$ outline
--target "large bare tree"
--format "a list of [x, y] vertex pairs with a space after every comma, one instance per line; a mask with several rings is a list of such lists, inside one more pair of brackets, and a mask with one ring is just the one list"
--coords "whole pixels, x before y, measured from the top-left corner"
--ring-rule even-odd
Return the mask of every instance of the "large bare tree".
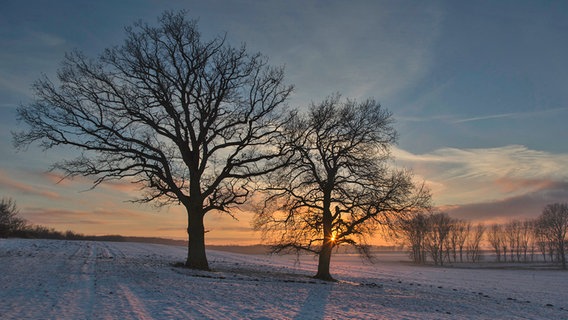
[[244, 46], [234, 47], [227, 44], [224, 35], [208, 41], [202, 39], [195, 20], [188, 19], [185, 12], [165, 12], [156, 26], [140, 22], [127, 29], [125, 44], [105, 50], [96, 60], [77, 52], [68, 53], [54, 83], [45, 76], [34, 84], [35, 102], [18, 108], [19, 118], [28, 125], [27, 130], [14, 134], [15, 145], [21, 148], [37, 141], [45, 150], [62, 145], [81, 150], [81, 155], [75, 159], [61, 161], [53, 166], [69, 176], [95, 176], [94, 186], [111, 179], [125, 179], [141, 185], [145, 191], [138, 201], [157, 203], [161, 205], [180, 204], [186, 208], [188, 219], [189, 248], [186, 265], [193, 268], [208, 269], [204, 240], [204, 214], [214, 210], [230, 213], [233, 207], [242, 203], [251, 195], [247, 179], [270, 171], [268, 164], [283, 154], [274, 139], [280, 132], [281, 108], [292, 90], [292, 86], [284, 85], [284, 69], [270, 67], [262, 55], [249, 53]]
[[256, 229], [263, 231], [264, 239], [273, 246], [274, 251], [291, 250], [304, 250], [317, 254], [319, 258], [316, 279], [332, 280], [330, 264], [333, 247], [343, 244], [351, 244], [367, 254], [367, 237], [382, 226], [391, 225], [401, 216], [428, 205], [430, 197], [429, 191], [413, 184], [411, 174], [404, 170], [392, 170], [386, 165], [389, 158], [389, 148], [396, 138], [396, 133], [392, 126], [392, 115], [372, 99], [359, 102], [351, 100], [342, 100], [337, 94], [318, 104], [312, 104], [307, 114], [296, 116], [285, 128], [287, 142], [295, 154], [291, 164], [267, 176], [265, 188], [267, 198], [256, 218]]

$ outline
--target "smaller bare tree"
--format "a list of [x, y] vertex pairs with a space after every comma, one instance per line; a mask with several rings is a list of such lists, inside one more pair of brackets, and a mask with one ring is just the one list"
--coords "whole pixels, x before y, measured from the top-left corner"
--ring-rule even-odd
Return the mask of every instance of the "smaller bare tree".
[[272, 245], [273, 251], [305, 251], [318, 255], [318, 270], [315, 278], [331, 281], [330, 264], [333, 247], [344, 244], [355, 246], [363, 255], [368, 253], [367, 238], [384, 226], [392, 227], [397, 219], [429, 205], [430, 193], [422, 186], [416, 186], [409, 171], [388, 168], [389, 146], [395, 142], [396, 132], [393, 128], [391, 114], [373, 99], [358, 102], [353, 100], [343, 101], [338, 94], [318, 104], [312, 104], [307, 114], [298, 114], [284, 128], [284, 145], [288, 145], [294, 154], [288, 164], [266, 176], [263, 182], [265, 199], [264, 204], [257, 212], [254, 229], [261, 231], [266, 242]]

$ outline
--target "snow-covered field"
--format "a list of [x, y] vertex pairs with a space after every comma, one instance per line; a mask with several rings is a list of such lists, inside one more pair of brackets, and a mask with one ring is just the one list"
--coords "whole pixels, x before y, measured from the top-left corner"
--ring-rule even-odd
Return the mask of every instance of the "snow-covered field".
[[299, 266], [291, 256], [276, 257], [208, 251], [212, 272], [195, 271], [172, 266], [176, 262], [183, 261], [186, 253], [184, 247], [136, 243], [0, 239], [0, 319], [568, 319], [568, 272], [553, 270], [468, 269], [414, 266], [400, 261], [404, 256], [381, 254], [376, 264], [363, 263], [358, 257], [349, 255], [332, 256], [332, 272], [339, 282], [327, 283], [309, 278], [315, 273], [316, 261], [310, 257], [303, 257]]

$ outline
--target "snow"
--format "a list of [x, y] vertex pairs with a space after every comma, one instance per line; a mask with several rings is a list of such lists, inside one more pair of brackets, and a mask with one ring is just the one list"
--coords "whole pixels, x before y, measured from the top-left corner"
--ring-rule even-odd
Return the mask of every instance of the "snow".
[[175, 263], [185, 260], [186, 248], [166, 245], [78, 241], [0, 239], [0, 319], [504, 319], [568, 319], [568, 273], [557, 270], [482, 269], [415, 266], [403, 261], [405, 257], [399, 254], [379, 254], [377, 264], [365, 263], [355, 255], [337, 254], [332, 257], [332, 273], [340, 281], [331, 283], [312, 279], [318, 262], [310, 256], [301, 257], [300, 263], [291, 256], [248, 255], [208, 250], [212, 272], [198, 271], [175, 267]]

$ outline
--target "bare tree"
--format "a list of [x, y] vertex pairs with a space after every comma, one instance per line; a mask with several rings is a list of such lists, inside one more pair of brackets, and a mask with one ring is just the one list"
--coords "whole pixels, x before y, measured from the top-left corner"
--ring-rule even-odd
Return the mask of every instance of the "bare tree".
[[506, 238], [509, 244], [509, 248], [510, 252], [511, 262], [517, 261], [518, 262], [528, 262], [528, 255], [529, 247], [531, 243], [532, 223], [530, 220], [513, 220], [505, 225], [505, 232]]
[[91, 59], [78, 52], [67, 54], [58, 73], [58, 86], [45, 76], [34, 84], [36, 102], [18, 109], [19, 118], [29, 126], [28, 130], [14, 134], [15, 146], [22, 148], [37, 141], [45, 150], [62, 145], [73, 147], [83, 153], [78, 158], [57, 163], [53, 168], [63, 171], [66, 176], [95, 176], [94, 187], [108, 180], [125, 179], [140, 185], [145, 192], [138, 201], [155, 203], [159, 205], [182, 204], [187, 212], [189, 241], [187, 267], [208, 269], [205, 247], [203, 217], [209, 211], [220, 211], [231, 214], [231, 209], [247, 200], [251, 190], [247, 179], [270, 171], [265, 164], [282, 155], [274, 139], [280, 132], [280, 109], [293, 88], [284, 84], [284, 69], [270, 67], [265, 56], [248, 53], [244, 45], [236, 48], [227, 44], [224, 36], [208, 41], [202, 40], [195, 20], [188, 19], [184, 13], [165, 12], [160, 18], [157, 27], [139, 23], [128, 29], [124, 45], [108, 49], [96, 59]]
[[472, 262], [478, 262], [481, 257], [480, 244], [486, 229], [483, 224], [477, 224], [471, 230], [467, 239], [466, 248], [468, 260]]
[[[533, 245], [532, 234], [533, 225], [533, 221], [529, 219], [526, 219], [521, 221], [519, 241], [519, 244], [523, 262], [529, 262], [529, 257], [528, 255]], [[531, 255], [532, 257], [532, 252]]]
[[457, 260], [458, 253], [458, 233], [460, 232], [460, 228], [459, 224], [463, 221], [456, 221], [447, 239], [446, 252], [447, 250], [448, 261], [458, 262], [458, 258]]
[[332, 250], [336, 245], [347, 244], [357, 247], [361, 253], [368, 254], [366, 238], [382, 226], [392, 226], [398, 218], [428, 205], [430, 196], [426, 189], [414, 185], [409, 172], [402, 170], [390, 170], [385, 163], [389, 157], [388, 149], [395, 140], [396, 134], [393, 128], [391, 114], [372, 99], [361, 102], [341, 99], [337, 94], [318, 104], [312, 104], [306, 116], [298, 115], [287, 127], [288, 142], [296, 155], [289, 165], [267, 177], [265, 190], [266, 198], [265, 205], [258, 211], [255, 227], [263, 232], [265, 241], [272, 244], [274, 251], [291, 250], [303, 250], [317, 254], [319, 258], [316, 279], [332, 280], [330, 265]]
[[[497, 262], [501, 262], [502, 258], [502, 249], [504, 240], [503, 239], [503, 230], [502, 225], [498, 224], [494, 224], [489, 227], [487, 234], [487, 239], [490, 244], [492, 247], [496, 255]], [[506, 251], [505, 254], [506, 256]]]
[[450, 233], [451, 237], [455, 238], [454, 242], [458, 252], [459, 252], [460, 262], [463, 262], [464, 249], [466, 241], [470, 233], [471, 227], [471, 223], [463, 221], [456, 221]]
[[546, 227], [545, 227], [540, 219], [536, 219], [534, 223], [533, 233], [534, 233], [533, 237], [535, 238], [536, 245], [541, 253], [543, 258], [543, 261], [546, 262], [547, 260], [547, 256], [549, 245], [548, 237], [547, 236], [546, 231]]
[[[514, 220], [504, 225], [504, 232], [506, 241], [508, 244], [510, 259], [511, 262], [515, 262], [515, 258], [520, 258], [520, 230], [521, 224], [519, 220]], [[519, 259], [516, 260], [519, 261]]]
[[410, 256], [413, 262], [417, 264], [422, 264], [426, 263], [426, 255], [425, 240], [428, 230], [428, 216], [422, 212], [418, 212], [409, 219], [400, 219], [398, 223], [398, 233], [405, 239], [410, 250]]
[[549, 242], [554, 245], [557, 252], [558, 257], [563, 269], [567, 269], [566, 262], [565, 246], [566, 244], [566, 236], [568, 232], [568, 203], [554, 203], [546, 206], [538, 219], [541, 228]]
[[436, 265], [443, 265], [443, 256], [445, 248], [446, 241], [453, 227], [454, 223], [453, 219], [449, 217], [447, 213], [439, 212], [433, 214], [429, 216], [428, 221], [429, 231], [426, 237], [426, 247]]
[[7, 237], [11, 236], [16, 232], [24, 229], [27, 224], [26, 220], [18, 216], [19, 212], [16, 205], [15, 201], [10, 198], [2, 198], [0, 201], [0, 237]]

